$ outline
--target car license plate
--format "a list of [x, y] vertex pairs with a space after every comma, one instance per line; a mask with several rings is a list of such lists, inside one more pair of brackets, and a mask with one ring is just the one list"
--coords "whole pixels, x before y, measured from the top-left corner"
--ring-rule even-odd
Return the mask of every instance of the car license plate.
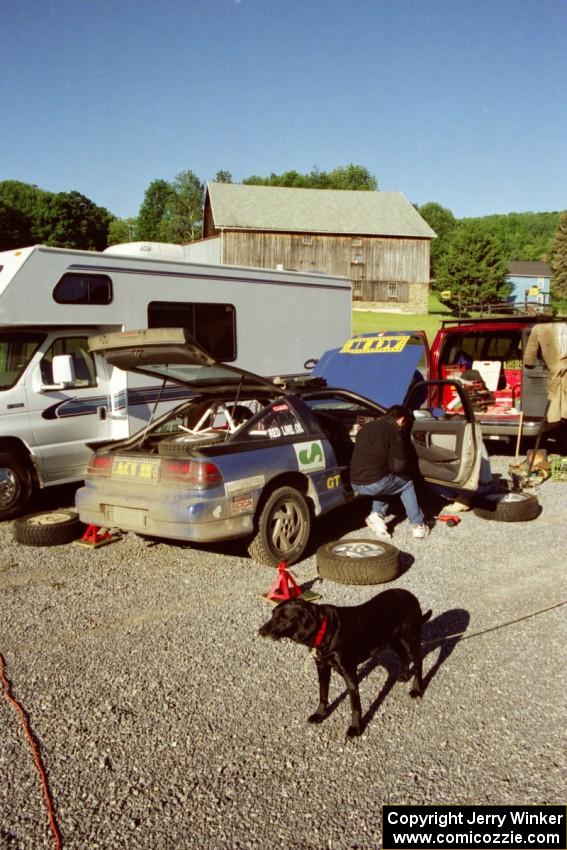
[[113, 459], [112, 472], [112, 478], [128, 480], [151, 481], [157, 481], [159, 476], [160, 459], [146, 458], [131, 458], [119, 456]]
[[109, 527], [115, 526], [119, 528], [121, 527], [141, 529], [145, 527], [146, 516], [147, 512], [143, 510], [116, 506], [106, 506], [105, 515], [105, 521], [107, 521]]

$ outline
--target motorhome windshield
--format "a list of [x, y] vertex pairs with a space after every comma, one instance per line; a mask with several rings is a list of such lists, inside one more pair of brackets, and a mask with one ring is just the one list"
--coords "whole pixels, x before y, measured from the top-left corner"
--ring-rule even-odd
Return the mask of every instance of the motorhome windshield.
[[15, 384], [25, 369], [39, 346], [46, 337], [45, 333], [4, 332], [0, 334], [0, 390], [7, 389]]

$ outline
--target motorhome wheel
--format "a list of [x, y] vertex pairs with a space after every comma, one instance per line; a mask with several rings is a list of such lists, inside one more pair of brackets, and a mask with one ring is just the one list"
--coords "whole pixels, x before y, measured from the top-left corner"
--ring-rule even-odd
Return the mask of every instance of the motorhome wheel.
[[10, 519], [22, 511], [28, 503], [33, 491], [33, 483], [31, 473], [28, 465], [7, 453], [0, 453], [0, 520]]

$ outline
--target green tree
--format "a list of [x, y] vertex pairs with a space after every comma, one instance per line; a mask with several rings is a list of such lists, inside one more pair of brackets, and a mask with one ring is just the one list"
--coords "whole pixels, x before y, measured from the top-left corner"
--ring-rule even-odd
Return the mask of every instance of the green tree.
[[121, 244], [131, 242], [135, 237], [137, 226], [137, 220], [133, 218], [120, 219], [115, 217], [110, 222], [108, 230], [108, 245]]
[[31, 222], [22, 212], [8, 205], [0, 197], [0, 251], [8, 250], [25, 247], [30, 245], [34, 242], [31, 230]]
[[103, 250], [107, 245], [108, 226], [112, 217], [106, 209], [99, 207], [86, 197], [77, 191], [54, 193], [43, 190], [34, 185], [22, 183], [18, 181], [3, 181], [0, 185], [0, 199], [11, 211], [12, 222], [18, 219], [17, 229], [25, 244], [43, 243], [52, 246], [97, 250]]
[[252, 185], [281, 186], [285, 187], [306, 188], [374, 191], [378, 189], [378, 181], [365, 167], [352, 164], [346, 166], [340, 166], [329, 172], [322, 172], [315, 166], [309, 174], [302, 174], [294, 170], [287, 171], [279, 175], [272, 172], [269, 177], [251, 176], [243, 180], [243, 184]]
[[163, 236], [162, 230], [164, 217], [173, 191], [171, 184], [162, 179], [156, 179], [150, 183], [145, 193], [144, 200], [140, 208], [137, 219], [136, 234], [136, 239], [151, 241], [167, 241]]
[[550, 260], [550, 264], [552, 272], [552, 280], [551, 289], [554, 300], [567, 300], [567, 211], [564, 211], [560, 217], [559, 224], [554, 239]]
[[232, 184], [233, 180], [231, 172], [226, 170], [219, 170], [215, 176], [214, 181], [220, 183], [227, 183]]
[[167, 235], [166, 241], [178, 244], [186, 243], [199, 238], [202, 234], [202, 227], [204, 192], [204, 185], [192, 170], [188, 170], [179, 173], [171, 184], [172, 192], [168, 199], [164, 214], [162, 231]]
[[[437, 269], [441, 258], [446, 253], [452, 235], [457, 223], [452, 212], [439, 204], [434, 202], [430, 202], [418, 207], [419, 213], [436, 233], [436, 238], [432, 240], [431, 247], [431, 277], [435, 282], [437, 275]], [[438, 289], [436, 282], [433, 288]]]
[[510, 285], [506, 280], [507, 264], [500, 246], [495, 239], [485, 234], [477, 223], [460, 224], [454, 231], [446, 252], [440, 259], [437, 271], [437, 285], [440, 290], [449, 290], [452, 294], [451, 301], [462, 306], [478, 307], [503, 301], [510, 292]]
[[485, 233], [498, 241], [507, 260], [525, 260], [529, 261], [546, 260], [549, 254], [553, 241], [553, 237], [559, 222], [559, 212], [547, 212], [541, 213], [527, 212], [523, 213], [496, 214], [480, 218], [462, 219], [463, 223], [477, 223]]
[[51, 246], [101, 251], [107, 246], [108, 229], [112, 216], [106, 209], [99, 207], [78, 191], [62, 193], [43, 193], [37, 204], [33, 229], [41, 243]]
[[336, 168], [328, 174], [329, 184], [329, 188], [348, 190], [357, 190], [376, 191], [378, 188], [378, 181], [365, 167], [352, 164], [347, 166]]

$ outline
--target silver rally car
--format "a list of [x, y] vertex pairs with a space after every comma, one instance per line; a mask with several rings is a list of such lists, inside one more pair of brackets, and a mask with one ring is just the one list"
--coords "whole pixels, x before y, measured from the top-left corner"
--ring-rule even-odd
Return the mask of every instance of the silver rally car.
[[[375, 400], [380, 383], [387, 389], [388, 404], [412, 400], [405, 393], [413, 383], [413, 397], [420, 396], [412, 436], [423, 474], [428, 480], [464, 490], [477, 487], [480, 461], [480, 433], [465, 393], [456, 385], [464, 406], [459, 416], [437, 418], [423, 396], [436, 390], [419, 381], [420, 343], [410, 334], [361, 336], [321, 358], [316, 375], [275, 382], [215, 361], [195, 344], [184, 330], [170, 328], [107, 334], [91, 338], [90, 349], [104, 355], [112, 365], [183, 385], [191, 392], [188, 399], [129, 438], [101, 446], [91, 457], [84, 486], [77, 492], [77, 505], [82, 522], [108, 528], [116, 527], [149, 536], [203, 543], [248, 536], [250, 555], [259, 562], [274, 567], [284, 560], [293, 564], [304, 554], [315, 518], [352, 500], [347, 470], [357, 432], [366, 421], [382, 416], [386, 409]], [[328, 386], [323, 371], [326, 362], [348, 382], [351, 374], [358, 391]], [[361, 373], [369, 380], [368, 398], [360, 394]], [[392, 387], [406, 384], [402, 398], [392, 394]]]

